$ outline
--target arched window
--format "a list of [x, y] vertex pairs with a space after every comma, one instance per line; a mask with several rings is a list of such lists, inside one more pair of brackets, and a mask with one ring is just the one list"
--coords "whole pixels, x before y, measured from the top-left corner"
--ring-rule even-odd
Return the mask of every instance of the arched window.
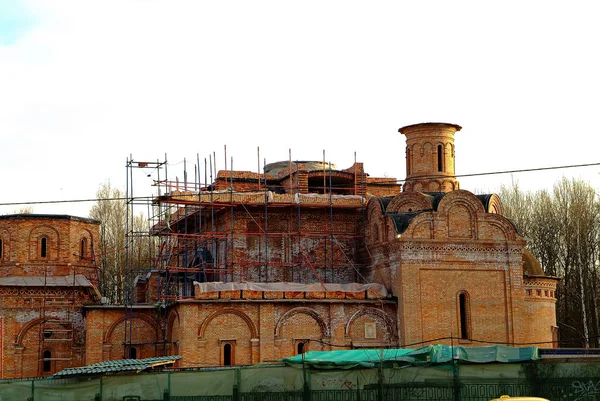
[[232, 344], [228, 343], [225, 343], [223, 349], [223, 365], [225, 366], [229, 366], [233, 365], [233, 349]]
[[297, 354], [303, 354], [305, 352], [304, 349], [305, 343], [303, 342], [299, 342], [297, 346]]
[[406, 165], [407, 175], [410, 175], [411, 173], [411, 151], [410, 147], [407, 146], [406, 151]]
[[137, 351], [136, 347], [131, 347], [129, 348], [128, 357], [130, 359], [137, 359]]
[[40, 243], [40, 257], [44, 258], [47, 257], [47, 243], [48, 241], [46, 237], [42, 237]]
[[309, 348], [309, 341], [311, 340], [305, 339], [296, 339], [295, 341], [296, 353], [298, 354], [302, 354], [308, 352]]
[[86, 238], [82, 238], [80, 242], [80, 259], [84, 259], [86, 258], [87, 240]]
[[443, 149], [442, 145], [438, 145], [437, 150], [438, 171], [440, 172], [444, 171], [443, 166]]
[[46, 373], [51, 371], [51, 361], [52, 355], [50, 350], [45, 350], [43, 353], [43, 372]]
[[465, 292], [460, 292], [458, 301], [459, 309], [460, 339], [467, 340], [470, 338], [471, 330], [470, 324], [471, 320], [470, 315], [470, 308], [468, 294]]

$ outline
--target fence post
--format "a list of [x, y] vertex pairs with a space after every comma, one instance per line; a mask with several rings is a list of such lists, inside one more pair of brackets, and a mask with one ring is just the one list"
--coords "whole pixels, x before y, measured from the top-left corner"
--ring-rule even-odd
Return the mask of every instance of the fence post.
[[378, 372], [378, 401], [385, 401], [384, 398], [384, 392], [383, 365], [380, 361]]
[[34, 396], [35, 384], [35, 380], [32, 379], [31, 384], [31, 397], [28, 398], [28, 401], [34, 401]]
[[454, 349], [453, 351], [452, 359], [453, 367], [453, 378], [454, 390], [453, 388], [454, 396], [454, 401], [460, 401], [461, 399], [461, 387], [459, 371], [459, 362], [458, 355], [454, 356]]
[[163, 397], [164, 401], [168, 401], [170, 400], [171, 384], [171, 372], [167, 372], [167, 389], [164, 389], [164, 392]]
[[99, 393], [96, 393], [94, 399], [96, 401], [102, 401], [103, 385], [103, 377], [101, 374], [100, 378]]
[[[303, 401], [310, 401], [312, 400], [312, 396], [310, 384], [310, 369], [307, 369], [304, 363], [303, 364], [303, 369], [302, 367], [303, 375]], [[304, 358], [304, 353], [303, 356]]]
[[239, 384], [241, 375], [240, 368], [236, 368], [234, 371], [235, 378], [233, 387], [232, 392], [232, 401], [240, 401]]

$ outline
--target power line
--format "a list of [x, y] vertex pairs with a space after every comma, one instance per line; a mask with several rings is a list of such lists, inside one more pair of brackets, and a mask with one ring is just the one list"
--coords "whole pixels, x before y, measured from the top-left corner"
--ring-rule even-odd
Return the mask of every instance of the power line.
[[468, 177], [488, 175], [506, 174], [515, 173], [530, 172], [541, 171], [562, 169], [573, 168], [587, 167], [596, 166], [600, 166], [600, 163], [589, 163], [585, 164], [569, 165], [559, 166], [543, 167], [537, 168], [523, 169], [500, 171], [495, 172], [479, 173], [475, 173], [460, 175], [456, 175], [457, 178], [464, 177]]
[[12, 206], [25, 205], [48, 204], [71, 203], [98, 202], [96, 201], [107, 201], [142, 200], [150, 200], [155, 198], [147, 195], [146, 197], [141, 197], [125, 198], [121, 197], [115, 198], [92, 198], [86, 199], [64, 200], [40, 201], [14, 202], [0, 203], [0, 206]]
[[[576, 168], [600, 166], [600, 162], [592, 163], [570, 165], [542, 167], [537, 168], [521, 169], [497, 171], [489, 172], [454, 175], [453, 177], [458, 178], [482, 176], [519, 173], [543, 171]], [[49, 204], [72, 203], [79, 203], [103, 201], [140, 200], [149, 200], [154, 198], [150, 196], [138, 197], [128, 198], [124, 197], [114, 198], [93, 198], [85, 199], [63, 200], [38, 201], [20, 202], [12, 202], [0, 203], [0, 206], [11, 206], [28, 205]], [[397, 183], [411, 181], [404, 179], [397, 180], [381, 181], [377, 183]], [[440, 178], [445, 176], [425, 176], [423, 177], [418, 177], [419, 180]]]

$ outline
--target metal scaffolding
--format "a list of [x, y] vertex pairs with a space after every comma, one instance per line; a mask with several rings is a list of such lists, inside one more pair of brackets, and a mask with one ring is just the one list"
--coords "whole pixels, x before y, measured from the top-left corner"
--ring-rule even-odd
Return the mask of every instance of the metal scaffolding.
[[[268, 174], [266, 159], [261, 172], [259, 155], [257, 173], [233, 171], [233, 157], [228, 167], [225, 155], [225, 170], [217, 172], [215, 153], [204, 160], [203, 172], [198, 155], [193, 167], [194, 180], [188, 179], [188, 161], [183, 161], [183, 180], [169, 179], [167, 159], [151, 162], [134, 160], [130, 155], [126, 162], [127, 180], [126, 278], [127, 284], [126, 305], [130, 319], [125, 320], [123, 357], [127, 359], [133, 336], [133, 306], [145, 301], [155, 303], [162, 334], [156, 344], [157, 355], [166, 352], [168, 306], [175, 301], [194, 297], [194, 282], [243, 282], [247, 281], [270, 282], [316, 282], [327, 283], [360, 282], [360, 264], [357, 252], [364, 240], [364, 221], [366, 205], [366, 177], [355, 161], [353, 169], [334, 170], [323, 154], [323, 162], [311, 178], [300, 177], [305, 162], [291, 161], [291, 151], [286, 170], [278, 176]], [[152, 177], [153, 195], [137, 197], [133, 190], [140, 192], [134, 172], [139, 169], [145, 178]], [[137, 288], [152, 277], [158, 284], [152, 299], [141, 299]], [[148, 217], [146, 227], [140, 227], [139, 217], [142, 212]], [[148, 247], [147, 252], [139, 252], [141, 244]], [[147, 256], [143, 261], [138, 255], [142, 253]]]

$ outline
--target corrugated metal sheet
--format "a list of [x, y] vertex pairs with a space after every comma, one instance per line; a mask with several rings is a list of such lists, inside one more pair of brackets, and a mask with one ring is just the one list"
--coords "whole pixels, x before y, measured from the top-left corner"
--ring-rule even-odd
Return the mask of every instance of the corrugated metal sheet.
[[168, 356], [164, 357], [158, 357], [139, 359], [128, 359], [105, 361], [90, 365], [74, 368], [68, 368], [56, 373], [53, 377], [59, 377], [79, 375], [96, 375], [108, 373], [128, 372], [133, 371], [140, 372], [150, 368], [174, 363], [177, 360], [181, 358], [181, 356]]

